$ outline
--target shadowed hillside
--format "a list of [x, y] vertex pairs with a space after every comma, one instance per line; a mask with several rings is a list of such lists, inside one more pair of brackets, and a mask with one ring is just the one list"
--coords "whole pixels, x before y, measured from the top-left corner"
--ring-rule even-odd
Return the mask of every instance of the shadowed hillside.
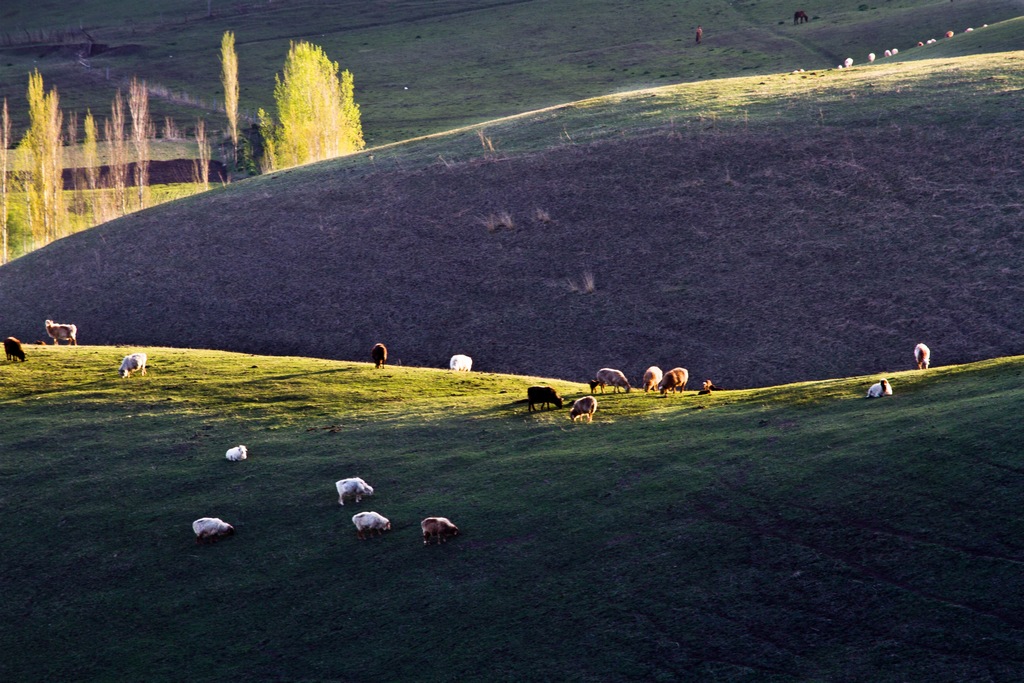
[[[477, 369], [586, 380], [601, 366], [621, 367], [634, 382], [648, 365], [686, 366], [696, 381], [708, 377], [729, 388], [911, 367], [914, 343], [927, 341], [938, 365], [1009, 354], [1024, 348], [1022, 191], [1018, 176], [1024, 153], [1013, 133], [986, 129], [891, 126], [852, 129], [808, 128], [797, 138], [770, 132], [655, 132], [643, 137], [564, 146], [541, 153], [375, 173], [319, 173], [313, 183], [300, 170], [246, 183], [168, 208], [160, 207], [66, 239], [0, 269], [0, 333], [30, 341], [44, 337], [43, 319], [77, 323], [83, 344], [169, 345], [366, 360], [374, 342], [387, 343], [394, 363], [443, 367], [452, 353], [470, 354]], [[509, 211], [513, 229], [484, 224]], [[596, 291], [584, 293], [586, 276], [592, 275]]]

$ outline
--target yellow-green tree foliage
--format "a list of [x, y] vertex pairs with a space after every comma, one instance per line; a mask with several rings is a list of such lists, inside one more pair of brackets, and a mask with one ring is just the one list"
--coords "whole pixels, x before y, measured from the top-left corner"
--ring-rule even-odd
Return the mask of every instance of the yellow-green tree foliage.
[[63, 165], [61, 140], [63, 115], [59, 107], [59, 97], [55, 88], [45, 94], [41, 75], [36, 69], [29, 77], [29, 85], [27, 93], [30, 123], [29, 128], [20, 146], [27, 154], [31, 178], [28, 189], [32, 238], [36, 245], [42, 245], [64, 236], [67, 226], [67, 217], [63, 195]]
[[274, 95], [278, 113], [278, 125], [273, 130], [274, 161], [269, 167], [285, 167], [327, 159], [359, 151], [365, 146], [362, 134], [359, 107], [354, 101], [354, 83], [352, 74], [346, 70], [339, 75], [338, 62], [331, 62], [320, 47], [301, 41], [291, 45], [285, 64], [283, 75], [277, 75]]
[[238, 63], [235, 48], [235, 38], [233, 32], [228, 31], [223, 34], [221, 49], [222, 73], [222, 83], [224, 91], [224, 97], [225, 111], [228, 119], [229, 131], [233, 146], [237, 151], [238, 143], [238, 129], [237, 125], [239, 92], [238, 79]]

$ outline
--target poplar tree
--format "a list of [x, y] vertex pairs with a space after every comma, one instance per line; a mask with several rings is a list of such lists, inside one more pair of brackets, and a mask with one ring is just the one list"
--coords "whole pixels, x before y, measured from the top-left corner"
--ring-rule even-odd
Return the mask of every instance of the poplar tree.
[[134, 178], [138, 194], [138, 209], [145, 208], [145, 191], [148, 184], [150, 156], [149, 140], [152, 127], [150, 120], [148, 106], [148, 91], [145, 81], [140, 82], [133, 76], [129, 88], [129, 106], [132, 123], [131, 135], [136, 154], [134, 173]]
[[193, 162], [193, 169], [194, 181], [202, 186], [204, 191], [209, 189], [209, 165], [211, 153], [210, 147], [207, 140], [205, 123], [202, 119], [198, 119], [195, 134], [199, 158]]
[[239, 97], [238, 74], [238, 63], [235, 48], [235, 38], [233, 32], [228, 31], [223, 34], [221, 49], [222, 76], [225, 110], [228, 121], [230, 135], [233, 147], [233, 157], [237, 166], [238, 142], [238, 101]]
[[260, 125], [272, 131], [274, 138], [269, 146], [274, 150], [276, 160], [272, 166], [292, 166], [340, 156], [361, 150], [365, 145], [362, 134], [359, 106], [354, 102], [354, 78], [347, 69], [339, 75], [339, 63], [330, 61], [321, 47], [301, 41], [291, 44], [282, 75], [276, 75], [274, 95], [278, 113], [277, 127]]
[[87, 185], [89, 192], [90, 225], [97, 225], [96, 198], [96, 192], [98, 184], [99, 161], [98, 156], [97, 125], [91, 112], [88, 108], [84, 122], [84, 138], [82, 150], [83, 165], [85, 169]]
[[28, 154], [31, 176], [29, 195], [33, 240], [38, 246], [62, 237], [65, 230], [67, 219], [63, 196], [63, 166], [61, 140], [63, 116], [59, 107], [59, 97], [55, 88], [45, 94], [41, 75], [36, 69], [29, 77], [27, 96], [29, 107], [29, 129], [21, 144]]
[[125, 147], [125, 124], [123, 98], [119, 89], [112, 101], [111, 118], [105, 122], [105, 135], [109, 151], [109, 173], [110, 185], [113, 191], [115, 205], [119, 208], [121, 216], [127, 214], [127, 155]]
[[9, 226], [8, 222], [9, 210], [8, 200], [10, 193], [8, 182], [9, 158], [9, 149], [11, 138], [11, 124], [9, 115], [7, 99], [4, 98], [2, 108], [0, 112], [0, 265], [9, 262]]

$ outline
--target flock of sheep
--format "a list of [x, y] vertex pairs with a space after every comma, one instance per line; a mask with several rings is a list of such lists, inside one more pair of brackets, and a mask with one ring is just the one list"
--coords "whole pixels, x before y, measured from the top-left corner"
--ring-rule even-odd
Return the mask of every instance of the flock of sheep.
[[[644, 373], [642, 386], [645, 393], [657, 389], [663, 395], [684, 391], [689, 378], [688, 370], [679, 366], [665, 373], [656, 366], [651, 366]], [[192, 527], [197, 543], [209, 543], [234, 534], [234, 527], [220, 518], [204, 517], [194, 521]], [[363, 511], [351, 517], [359, 540], [363, 540], [371, 535], [380, 535], [391, 529], [391, 521], [374, 511]], [[450, 537], [459, 535], [459, 528], [445, 517], [427, 517], [420, 523], [425, 545], [434, 540], [442, 544]], [[589, 383], [591, 394], [611, 386], [617, 394], [621, 388], [628, 393], [632, 388], [624, 373], [618, 369], [601, 368]], [[536, 406], [562, 408], [564, 400], [552, 386], [530, 386], [527, 391], [528, 412], [534, 412]], [[344, 506], [345, 497], [353, 498], [357, 504], [366, 496], [374, 495], [374, 488], [358, 476], [336, 481], [340, 505]], [[55, 346], [62, 340], [77, 346], [77, 327], [73, 324], [58, 324], [46, 319], [44, 325]], [[570, 410], [569, 418], [574, 422], [578, 419], [592, 421], [597, 408], [597, 400], [592, 394], [575, 400]], [[145, 376], [147, 357], [145, 353], [137, 352], [124, 356], [118, 372], [123, 379], [138, 371]], [[25, 361], [25, 354], [20, 341], [12, 336], [3, 340], [7, 361]], [[914, 347], [915, 362], [919, 370], [930, 368], [931, 350], [923, 342]], [[471, 372], [472, 358], [461, 353], [451, 356], [449, 367], [454, 372]], [[885, 377], [868, 389], [867, 399], [893, 395], [892, 386]], [[382, 368], [387, 360], [387, 347], [378, 343], [371, 350], [371, 356], [376, 368]], [[247, 446], [239, 445], [228, 450], [225, 455], [227, 460], [235, 462], [246, 460], [248, 456]], [[707, 394], [721, 389], [706, 379], [699, 394]]]
[[[838, 64], [837, 69], [851, 68], [854, 63], [854, 59], [847, 57], [842, 64]], [[891, 57], [899, 54], [899, 50], [895, 48], [884, 50], [884, 57]], [[936, 39], [932, 38], [925, 41], [919, 41], [916, 46], [919, 47], [936, 43]], [[876, 59], [876, 54], [872, 52], [868, 54], [867, 59], [869, 63], [873, 63]], [[955, 34], [952, 30], [945, 32], [945, 38], [952, 38]], [[965, 31], [966, 34], [975, 30], [969, 27]], [[983, 29], [989, 25], [985, 24], [982, 27]]]

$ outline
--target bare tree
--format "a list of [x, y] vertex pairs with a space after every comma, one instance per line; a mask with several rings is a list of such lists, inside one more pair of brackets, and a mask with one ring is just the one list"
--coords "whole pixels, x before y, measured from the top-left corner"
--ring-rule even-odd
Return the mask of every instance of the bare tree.
[[82, 163], [85, 169], [86, 179], [89, 192], [90, 226], [98, 223], [96, 210], [99, 164], [97, 149], [97, 128], [95, 120], [91, 112], [87, 109], [84, 125], [84, 139], [82, 151]]
[[235, 50], [235, 38], [233, 32], [228, 31], [223, 35], [221, 47], [222, 75], [222, 83], [224, 91], [224, 103], [229, 126], [229, 132], [233, 147], [233, 167], [237, 165], [238, 149], [238, 101], [239, 97], [238, 74], [238, 62]]
[[209, 165], [211, 150], [206, 135], [205, 123], [202, 119], [198, 119], [197, 122], [195, 136], [198, 149], [198, 160], [193, 162], [193, 168], [194, 182], [202, 186], [203, 190], [209, 190]]
[[125, 124], [123, 98], [119, 89], [112, 102], [112, 116], [105, 124], [105, 134], [109, 151], [109, 178], [115, 204], [119, 209], [121, 215], [128, 214], [127, 199], [127, 153], [125, 147]]
[[134, 172], [134, 178], [138, 193], [138, 209], [145, 208], [145, 193], [148, 183], [150, 156], [149, 140], [152, 128], [149, 115], [148, 104], [148, 92], [145, 81], [139, 82], [137, 78], [133, 77], [130, 83], [129, 96], [129, 106], [132, 122], [132, 139], [136, 153], [136, 160]]

